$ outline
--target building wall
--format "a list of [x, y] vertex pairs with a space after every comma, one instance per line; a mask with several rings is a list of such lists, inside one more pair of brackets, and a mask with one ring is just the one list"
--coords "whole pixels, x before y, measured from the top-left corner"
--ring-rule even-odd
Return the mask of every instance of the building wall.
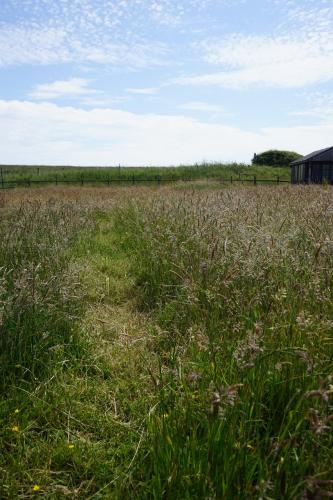
[[305, 164], [298, 164], [300, 165], [296, 165], [292, 166], [292, 179], [291, 177], [292, 183], [300, 183], [304, 182], [305, 170]]
[[325, 182], [333, 183], [333, 161], [331, 162], [306, 162], [302, 164], [292, 166], [291, 179], [292, 183], [320, 183]]
[[319, 163], [314, 162], [311, 166], [311, 172], [310, 181], [316, 183], [328, 182], [332, 182], [333, 180], [333, 162]]

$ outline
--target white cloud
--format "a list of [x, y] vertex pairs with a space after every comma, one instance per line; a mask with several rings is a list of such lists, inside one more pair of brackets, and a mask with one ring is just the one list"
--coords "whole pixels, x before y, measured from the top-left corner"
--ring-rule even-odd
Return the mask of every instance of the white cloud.
[[165, 65], [168, 48], [162, 43], [145, 43], [136, 41], [120, 42], [112, 42], [101, 35], [97, 37], [93, 32], [90, 40], [82, 39], [80, 34], [66, 30], [66, 28], [36, 27], [25, 26], [13, 27], [0, 27], [0, 66], [31, 64], [45, 65], [59, 63], [94, 63], [119, 67], [125, 66], [131, 69], [138, 69], [150, 66], [158, 66]]
[[284, 9], [284, 20], [270, 33], [251, 34], [235, 33], [220, 38], [208, 39], [198, 43], [194, 47], [203, 60], [218, 69], [204, 74], [192, 75], [187, 75], [174, 79], [173, 83], [184, 85], [217, 85], [232, 88], [241, 88], [253, 85], [286, 88], [296, 88], [326, 82], [333, 80], [333, 9], [332, 2], [323, 0], [314, 2], [303, 0], [301, 8], [295, 0], [285, 1], [272, 1]]
[[0, 21], [0, 67], [25, 64], [86, 63], [93, 63], [135, 69], [165, 64], [165, 58], [168, 52], [165, 45], [155, 40], [149, 40], [140, 34], [147, 21], [147, 8], [144, 0], [138, 0], [134, 3], [127, 0], [104, 0], [100, 2], [93, 0], [63, 0], [56, 2], [52, 0], [5, 0], [5, 8], [11, 9], [10, 21]]
[[300, 87], [320, 82], [328, 81], [333, 79], [333, 35], [323, 35], [307, 38], [298, 33], [291, 36], [272, 37], [268, 36], [255, 36], [233, 35], [220, 41], [207, 41], [200, 46], [204, 52], [204, 59], [211, 64], [221, 66], [224, 70], [217, 72], [192, 76], [186, 76], [174, 79], [173, 83], [184, 85], [219, 85], [232, 88], [240, 88], [246, 86], [259, 84], [274, 87]]
[[83, 78], [74, 78], [66, 80], [60, 80], [49, 83], [37, 85], [29, 95], [30, 98], [39, 101], [50, 101], [60, 99], [64, 99], [76, 102], [87, 107], [106, 107], [118, 105], [123, 102], [127, 102], [130, 98], [126, 96], [110, 96], [100, 90], [94, 89], [89, 87], [91, 81]]
[[[165, 64], [169, 54], [167, 44], [160, 41], [159, 29], [180, 30], [180, 25], [189, 26], [193, 18], [201, 21], [209, 16], [209, 7], [216, 5], [216, 0], [42, 0], [1, 0], [0, 33], [0, 66], [31, 64], [78, 63], [92, 63], [138, 69]], [[219, 3], [228, 4], [238, 2], [242, 0], [219, 0]]]
[[88, 96], [84, 95], [78, 99], [79, 104], [92, 108], [104, 108], [117, 106], [121, 103], [127, 102], [130, 99], [127, 97], [110, 97], [106, 96], [99, 92], [98, 95], [94, 95]]
[[154, 95], [158, 93], [159, 92], [159, 88], [155, 87], [145, 87], [147, 88], [141, 87], [143, 88], [128, 88], [127, 87], [126, 92], [133, 94], [150, 95]]
[[39, 100], [46, 100], [64, 98], [77, 98], [83, 95], [94, 94], [98, 93], [97, 91], [89, 88], [89, 80], [84, 79], [80, 78], [73, 78], [68, 80], [61, 80], [50, 83], [37, 85], [34, 91], [30, 93], [30, 97]]
[[160, 0], [158, 1], [153, 1], [149, 7], [153, 20], [159, 24], [170, 26], [171, 25], [178, 25], [181, 21], [184, 11], [182, 7], [181, 3], [178, 3], [178, 9], [172, 9], [171, 1], [165, 0]]
[[162, 66], [167, 64], [165, 57], [168, 53], [168, 49], [164, 44], [155, 42], [150, 44], [146, 43], [136, 43], [127, 45], [123, 43], [119, 44], [110, 43], [106, 44], [101, 47], [95, 46], [78, 47], [77, 49], [76, 58], [85, 62], [91, 62], [99, 64], [108, 64], [114, 66], [126, 66], [131, 69], [141, 69], [150, 66]]
[[291, 116], [308, 117], [312, 117], [316, 119], [316, 122], [322, 122], [330, 123], [333, 119], [333, 93], [325, 92], [318, 90], [314, 92], [305, 93], [307, 104], [303, 109], [298, 111], [294, 111], [290, 113]]
[[4, 66], [24, 64], [52, 64], [58, 62], [68, 62], [72, 60], [72, 56], [66, 44], [66, 31], [62, 28], [54, 28], [41, 26], [37, 28], [29, 27], [12, 26], [4, 27], [0, 26], [0, 67]]
[[99, 109], [87, 110], [71, 107], [61, 107], [54, 104], [1, 100], [0, 105], [0, 156], [3, 163], [107, 165], [122, 164], [133, 165], [190, 163], [203, 160], [212, 161], [249, 161], [255, 151], [260, 151], [270, 148], [289, 149], [305, 153], [331, 144], [333, 133], [333, 122], [319, 126], [274, 128], [266, 128], [255, 133], [239, 128], [217, 123], [207, 123], [182, 116], [169, 116], [154, 114], [136, 114], [113, 109]]
[[207, 113], [205, 112], [214, 113], [224, 113], [224, 109], [221, 105], [198, 101], [192, 101], [179, 105], [178, 108], [181, 109], [189, 111], [200, 112]]

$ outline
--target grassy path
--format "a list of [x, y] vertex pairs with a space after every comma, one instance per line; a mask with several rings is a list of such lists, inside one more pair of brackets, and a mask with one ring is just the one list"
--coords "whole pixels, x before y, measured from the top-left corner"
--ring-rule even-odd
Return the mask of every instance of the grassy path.
[[86, 280], [88, 287], [88, 304], [84, 327], [87, 333], [92, 370], [97, 369], [94, 379], [89, 378], [89, 383], [96, 392], [95, 398], [97, 414], [99, 415], [99, 427], [104, 429], [102, 441], [106, 455], [99, 460], [100, 468], [109, 468], [110, 480], [101, 479], [96, 497], [113, 494], [122, 497], [124, 491], [135, 490], [135, 485], [131, 483], [131, 476], [139, 450], [144, 441], [146, 418], [154, 403], [152, 380], [150, 374], [156, 362], [149, 347], [149, 337], [150, 317], [138, 311], [128, 252], [121, 235], [114, 228], [112, 218], [107, 216], [101, 216], [98, 225], [99, 229], [91, 242], [83, 241], [84, 253], [82, 264], [86, 271]]
[[2, 403], [0, 416], [7, 433], [4, 438], [5, 448], [0, 456], [0, 498], [28, 498], [40, 495], [44, 498], [122, 498], [135, 495], [135, 486], [131, 480], [137, 457], [144, 444], [145, 434], [145, 419], [154, 402], [150, 372], [155, 362], [147, 345], [148, 339], [149, 318], [137, 311], [127, 252], [109, 217], [100, 215], [95, 233], [88, 241], [86, 235], [75, 249], [76, 261], [84, 277], [84, 289], [82, 295], [87, 304], [85, 316], [80, 327], [83, 340], [83, 350], [79, 359], [64, 359], [59, 369], [50, 379], [38, 384], [34, 389], [21, 387], [14, 389], [9, 399]]

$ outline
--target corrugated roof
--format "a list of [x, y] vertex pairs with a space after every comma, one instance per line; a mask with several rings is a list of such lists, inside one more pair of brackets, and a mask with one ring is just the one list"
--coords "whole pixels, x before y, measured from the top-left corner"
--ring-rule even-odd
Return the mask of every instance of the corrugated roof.
[[[331, 150], [333, 150], [333, 146], [330, 147], [315, 151], [291, 163], [291, 165], [295, 165], [300, 164], [306, 161], [314, 159], [318, 157]], [[325, 158], [321, 158], [321, 160], [325, 161]]]

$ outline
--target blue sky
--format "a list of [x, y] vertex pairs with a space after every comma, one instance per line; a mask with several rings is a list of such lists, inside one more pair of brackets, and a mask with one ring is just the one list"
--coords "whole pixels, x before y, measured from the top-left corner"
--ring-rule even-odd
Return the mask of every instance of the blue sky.
[[0, 14], [0, 163], [99, 165], [164, 165], [208, 161], [236, 161], [249, 162], [254, 153], [271, 148], [289, 149], [304, 153], [333, 144], [333, 0], [13, 0], [1, 0]]

